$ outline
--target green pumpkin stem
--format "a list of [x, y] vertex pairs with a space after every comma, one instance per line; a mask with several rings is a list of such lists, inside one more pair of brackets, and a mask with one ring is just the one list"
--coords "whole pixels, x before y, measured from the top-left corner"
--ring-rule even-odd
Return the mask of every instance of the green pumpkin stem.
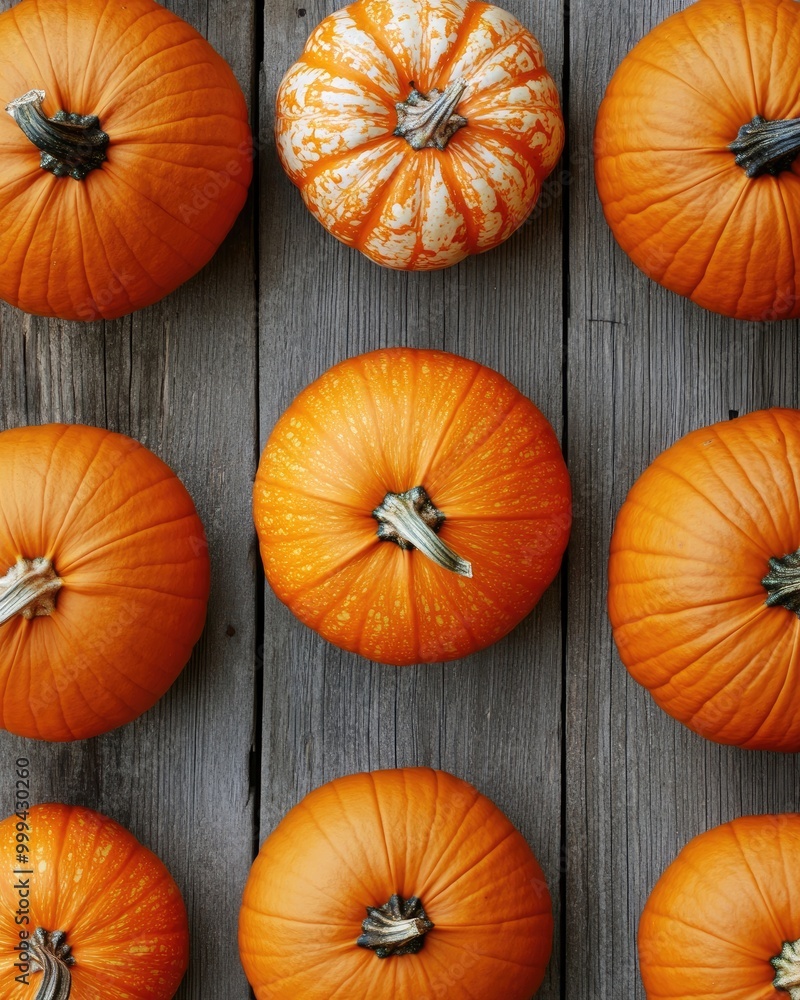
[[770, 961], [776, 972], [773, 984], [776, 990], [780, 990], [789, 993], [791, 1000], [800, 1000], [800, 940], [793, 942], [785, 942], [781, 954]]
[[363, 933], [356, 942], [359, 947], [373, 950], [379, 958], [415, 954], [423, 948], [425, 935], [434, 928], [434, 924], [428, 919], [421, 901], [416, 896], [405, 900], [399, 895], [395, 894], [382, 907], [367, 907], [368, 917], [363, 921], [362, 928]]
[[51, 118], [46, 117], [42, 106], [46, 93], [41, 90], [32, 90], [7, 105], [6, 110], [30, 141], [41, 151], [40, 166], [58, 177], [69, 176], [76, 180], [82, 180], [105, 161], [109, 136], [100, 129], [99, 119], [93, 115], [84, 116], [60, 110]]
[[757, 115], [748, 123], [742, 126], [736, 139], [730, 144], [729, 149], [736, 154], [735, 161], [744, 170], [748, 177], [754, 178], [767, 174], [775, 176], [791, 168], [794, 161], [800, 153], [800, 119], [775, 120], [769, 121]]
[[446, 516], [435, 507], [423, 486], [418, 486], [404, 493], [387, 493], [381, 505], [372, 512], [372, 516], [380, 523], [376, 533], [381, 540], [392, 541], [405, 550], [418, 549], [439, 566], [467, 578], [472, 578], [472, 566], [446, 545], [437, 534]]
[[467, 119], [455, 113], [467, 84], [465, 80], [457, 80], [447, 86], [443, 92], [433, 88], [427, 95], [413, 88], [407, 100], [396, 104], [398, 123], [394, 134], [403, 138], [416, 150], [427, 148], [434, 148], [444, 150], [452, 136], [461, 128], [468, 124]]
[[766, 601], [767, 606], [781, 606], [800, 616], [800, 548], [796, 552], [787, 554], [780, 558], [774, 557], [769, 560], [769, 573], [760, 581], [769, 594]]
[[45, 558], [28, 559], [20, 558], [17, 562], [0, 581], [0, 627], [18, 615], [26, 619], [51, 615], [55, 609], [57, 595], [63, 583], [57, 574], [50, 560]]
[[34, 1000], [66, 1000], [70, 997], [72, 982], [70, 967], [76, 963], [63, 931], [49, 932], [40, 927], [35, 930], [31, 939], [30, 950], [30, 966], [32, 973], [42, 972], [42, 979]]

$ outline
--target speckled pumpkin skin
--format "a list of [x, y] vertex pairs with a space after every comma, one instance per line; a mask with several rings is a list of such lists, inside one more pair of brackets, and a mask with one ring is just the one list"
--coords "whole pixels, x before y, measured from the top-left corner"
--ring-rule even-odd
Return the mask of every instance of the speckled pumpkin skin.
[[[471, 0], [360, 0], [326, 18], [313, 32], [301, 57], [285, 76], [277, 97], [276, 136], [281, 162], [313, 214], [338, 239], [359, 249], [378, 264], [397, 269], [426, 270], [448, 267], [470, 254], [488, 250], [508, 238], [531, 213], [543, 183], [559, 158], [564, 143], [564, 127], [556, 84], [547, 72], [540, 44], [512, 15], [498, 7]], [[456, 112], [468, 120], [443, 149], [412, 149], [406, 139], [392, 135], [398, 123], [397, 103], [405, 101], [414, 89], [426, 95], [462, 78], [467, 86]]]

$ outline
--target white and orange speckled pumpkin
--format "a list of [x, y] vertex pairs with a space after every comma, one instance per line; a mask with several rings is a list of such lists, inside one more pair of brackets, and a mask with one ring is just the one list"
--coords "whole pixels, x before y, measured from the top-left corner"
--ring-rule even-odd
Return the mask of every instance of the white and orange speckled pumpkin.
[[386, 267], [410, 270], [440, 269], [495, 246], [510, 236], [529, 215], [563, 148], [564, 127], [555, 83], [546, 70], [540, 44], [509, 12], [475, 0], [359, 0], [322, 21], [312, 34], [299, 61], [286, 73], [277, 98], [276, 135], [281, 162], [311, 211], [334, 236]]

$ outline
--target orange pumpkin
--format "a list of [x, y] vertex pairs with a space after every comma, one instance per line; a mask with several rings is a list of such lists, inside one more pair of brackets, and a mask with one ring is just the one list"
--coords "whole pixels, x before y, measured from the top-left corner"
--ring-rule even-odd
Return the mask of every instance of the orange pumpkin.
[[571, 515], [569, 478], [556, 436], [542, 413], [501, 375], [477, 363], [444, 352], [397, 348], [377, 351], [339, 363], [301, 393], [279, 420], [262, 455], [254, 490], [254, 515], [267, 577], [276, 594], [300, 619], [335, 644], [382, 663], [403, 664], [459, 658], [498, 640], [528, 614], [556, 574], [568, 539]]
[[209, 561], [203, 528], [188, 493], [172, 471], [151, 452], [132, 439], [93, 427], [51, 425], [0, 432], [0, 608], [0, 726], [17, 734], [49, 740], [72, 740], [94, 736], [130, 721], [152, 706], [175, 680], [203, 629], [209, 589]]
[[800, 226], [800, 106], [796, 55], [800, 41], [800, 5], [794, 0], [700, 0], [662, 22], [636, 46], [617, 69], [599, 111], [595, 140], [597, 183], [606, 218], [620, 246], [648, 276], [706, 308], [735, 318], [769, 320], [800, 316], [800, 271], [795, 246]]
[[543, 872], [521, 834], [491, 801], [463, 781], [443, 772], [420, 768], [355, 774], [319, 787], [288, 813], [261, 848], [246, 885], [239, 922], [239, 955], [258, 1000], [325, 1000], [336, 995], [354, 1000], [394, 1000], [399, 997], [427, 1000], [445, 996], [451, 1000], [529, 1000], [543, 980], [551, 949], [553, 926], [551, 902]]
[[800, 994], [800, 907], [796, 890], [800, 882], [800, 814], [743, 817], [699, 835], [687, 845], [657, 883], [642, 913], [638, 941], [641, 973], [649, 1000], [796, 1000]]
[[313, 214], [338, 239], [359, 249], [378, 264], [397, 269], [428, 270], [449, 266], [472, 254], [490, 249], [509, 237], [533, 210], [543, 182], [558, 160], [564, 143], [564, 128], [556, 85], [546, 70], [540, 43], [510, 14], [497, 7], [473, 0], [360, 0], [326, 18], [312, 33], [302, 56], [285, 76], [277, 97], [276, 136], [281, 162]]
[[791, 751], [800, 750], [800, 694], [795, 680], [800, 664], [800, 411], [776, 409], [754, 413], [690, 433], [658, 457], [636, 482], [619, 514], [612, 538], [609, 572], [609, 610], [620, 655], [631, 674], [650, 691], [663, 709], [698, 733], [716, 741], [745, 747]]
[[244, 97], [228, 65], [193, 28], [152, 0], [25, 0], [0, 16], [0, 91], [9, 102], [0, 127], [0, 297], [30, 313], [78, 320], [111, 319], [156, 302], [202, 268], [215, 252], [243, 207], [252, 172], [252, 146]]
[[189, 945], [187, 917], [180, 891], [161, 861], [118, 823], [88, 809], [51, 803], [23, 809], [18, 801], [18, 812], [0, 823], [0, 971], [3, 997], [43, 1000], [172, 1000], [187, 968]]

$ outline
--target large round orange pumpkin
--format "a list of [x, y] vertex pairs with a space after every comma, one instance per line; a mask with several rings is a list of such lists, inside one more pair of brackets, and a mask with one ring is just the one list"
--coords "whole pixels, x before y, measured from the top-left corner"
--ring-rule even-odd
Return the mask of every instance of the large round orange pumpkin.
[[800, 258], [796, 250], [800, 221], [800, 99], [796, 54], [800, 45], [800, 5], [794, 0], [699, 0], [663, 21], [632, 50], [615, 73], [600, 109], [596, 132], [596, 179], [606, 218], [622, 248], [649, 277], [707, 308], [736, 318], [769, 320], [800, 316]]
[[746, 747], [790, 751], [800, 750], [800, 692], [796, 683], [800, 662], [800, 411], [777, 409], [757, 412], [690, 433], [658, 457], [636, 482], [619, 514], [611, 542], [609, 573], [609, 610], [620, 655], [631, 674], [650, 690], [660, 707], [697, 732], [716, 741]]
[[0, 972], [3, 997], [33, 1000], [172, 1000], [187, 968], [189, 942], [187, 917], [180, 891], [161, 861], [116, 822], [88, 809], [57, 804], [30, 807], [18, 800], [17, 813], [0, 823]]
[[638, 942], [641, 973], [649, 1000], [796, 1000], [800, 994], [800, 902], [796, 891], [800, 882], [800, 814], [741, 817], [692, 839], [658, 881], [642, 913]]
[[292, 809], [262, 846], [245, 888], [239, 927], [239, 944], [243, 965], [258, 1000], [326, 1000], [337, 995], [353, 1000], [437, 1000], [529, 1000], [543, 980], [551, 949], [553, 926], [551, 900], [542, 870], [521, 834], [491, 801], [463, 781], [443, 772], [419, 768], [351, 775], [320, 787]]
[[375, 351], [337, 364], [298, 396], [274, 428], [262, 457], [254, 490], [254, 513], [267, 577], [276, 593], [300, 619], [339, 646], [380, 662], [399, 664], [454, 659], [499, 640], [531, 610], [557, 573], [570, 531], [571, 505], [569, 478], [554, 431], [540, 411], [501, 375], [475, 362], [443, 352], [398, 348]]
[[204, 531], [189, 494], [172, 471], [154, 454], [130, 438], [93, 427], [51, 425], [0, 432], [0, 691], [0, 726], [21, 735], [51, 740], [71, 740], [96, 735], [132, 720], [154, 704], [169, 687], [187, 661], [204, 625], [209, 588], [209, 563]]
[[529, 215], [563, 148], [564, 128], [556, 85], [547, 72], [540, 44], [510, 13], [478, 0], [359, 0], [327, 17], [310, 35], [305, 51], [284, 78], [277, 97], [276, 136], [282, 164], [313, 214], [334, 236], [386, 267], [411, 270], [438, 269], [493, 247], [509, 237]]
[[25, 0], [0, 16], [0, 93], [8, 104], [0, 125], [0, 297], [31, 313], [77, 320], [111, 319], [155, 302], [197, 272], [210, 259], [243, 207], [252, 172], [252, 146], [244, 97], [228, 65], [193, 28], [152, 0]]

